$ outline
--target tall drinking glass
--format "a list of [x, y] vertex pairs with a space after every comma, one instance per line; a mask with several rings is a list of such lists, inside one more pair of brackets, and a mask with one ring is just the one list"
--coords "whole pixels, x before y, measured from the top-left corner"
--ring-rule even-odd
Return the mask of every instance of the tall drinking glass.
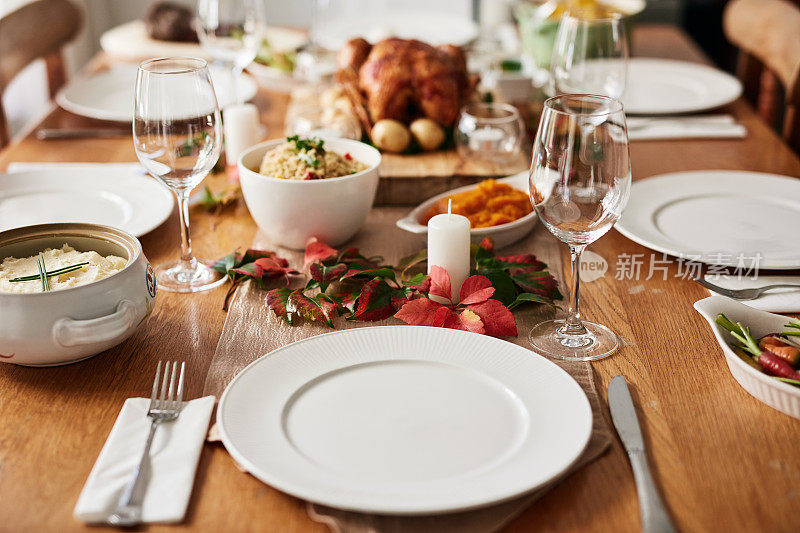
[[628, 200], [631, 180], [628, 140], [622, 104], [616, 99], [594, 95], [563, 95], [546, 100], [534, 145], [530, 175], [530, 196], [538, 216], [551, 233], [570, 247], [572, 262], [572, 283], [568, 317], [564, 320], [552, 320], [538, 324], [531, 330], [529, 339], [534, 351], [547, 356], [567, 360], [595, 360], [608, 356], [616, 350], [618, 343], [616, 335], [605, 326], [581, 320], [579, 308], [579, 279], [581, 254], [587, 246], [606, 233], [619, 218]]
[[177, 292], [194, 292], [210, 289], [224, 282], [223, 277], [193, 257], [189, 232], [188, 199], [192, 189], [202, 181], [219, 159], [222, 135], [220, 116], [215, 94], [205, 60], [193, 58], [165, 58], [145, 61], [139, 65], [136, 82], [133, 136], [136, 154], [147, 171], [167, 185], [176, 194], [181, 230], [181, 256], [179, 260], [158, 265], [156, 275], [160, 289]]
[[627, 81], [628, 59], [628, 44], [622, 17], [618, 14], [613, 14], [606, 18], [594, 19], [566, 14], [561, 19], [555, 41], [551, 63], [551, 71], [556, 94], [595, 94], [618, 98], [622, 97]]
[[264, 0], [199, 0], [197, 6], [196, 28], [201, 45], [213, 58], [226, 66], [231, 74], [231, 90], [234, 91], [233, 102], [239, 102], [236, 82], [243, 69], [253, 61], [264, 37], [266, 22]]

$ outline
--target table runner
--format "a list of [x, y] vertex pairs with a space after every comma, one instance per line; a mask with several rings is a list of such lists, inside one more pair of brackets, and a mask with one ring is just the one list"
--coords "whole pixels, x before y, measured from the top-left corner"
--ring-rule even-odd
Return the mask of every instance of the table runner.
[[[266, 292], [248, 283], [241, 287], [230, 306], [224, 327], [207, 375], [203, 395], [212, 394], [219, 398], [227, 385], [239, 371], [262, 355], [292, 342], [332, 331], [326, 325], [305, 323], [296, 327], [286, 325], [264, 306]], [[484, 533], [495, 531], [510, 521], [554, 486], [555, 482], [528, 495], [503, 503], [473, 511], [421, 517], [395, 517], [348, 512], [310, 503], [306, 506], [310, 517], [329, 526], [334, 531], [345, 533], [455, 532]], [[423, 238], [398, 229], [394, 222], [407, 214], [408, 208], [386, 207], [372, 210], [363, 228], [347, 246], [358, 247], [366, 255], [382, 255], [387, 264], [396, 264], [400, 258], [416, 252], [426, 246]], [[590, 363], [556, 363], [569, 373], [587, 394], [593, 413], [593, 431], [586, 450], [579, 460], [562, 478], [603, 454], [611, 442], [610, 430], [603, 414]], [[559, 281], [562, 292], [566, 293], [559, 242], [542, 227], [537, 226], [533, 233], [521, 241], [503, 250], [503, 254], [532, 253], [545, 262]], [[554, 315], [554, 311], [545, 305], [529, 307], [515, 313], [519, 335], [510, 342], [527, 347], [527, 333], [533, 325]], [[303, 263], [303, 252], [294, 251], [272, 245], [259, 231], [251, 247], [276, 251], [299, 270]], [[391, 318], [375, 323], [336, 321], [337, 330], [366, 326], [402, 324], [399, 320]], [[293, 284], [298, 287], [305, 283], [305, 279], [298, 279]]]

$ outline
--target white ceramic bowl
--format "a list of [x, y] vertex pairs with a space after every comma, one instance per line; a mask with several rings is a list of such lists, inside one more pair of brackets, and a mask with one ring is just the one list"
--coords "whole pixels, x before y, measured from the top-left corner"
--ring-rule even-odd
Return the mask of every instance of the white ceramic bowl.
[[139, 240], [120, 229], [91, 224], [60, 223], [29, 226], [0, 232], [0, 260], [6, 257], [28, 257], [46, 248], [60, 247], [66, 243], [81, 251], [95, 250], [102, 255], [112, 254], [128, 259], [126, 266], [120, 271], [106, 278], [86, 285], [49, 292], [26, 294], [0, 292], [0, 308], [2, 312], [0, 323], [0, 361], [30, 366], [48, 366], [66, 364], [95, 355], [124, 341], [143, 323], [152, 310], [157, 290], [153, 270], [143, 253]]
[[264, 155], [267, 151], [282, 143], [284, 139], [269, 141], [255, 146], [243, 152], [238, 163], [240, 180], [244, 198], [250, 212], [259, 227], [273, 243], [294, 249], [303, 249], [310, 237], [315, 237], [332, 246], [337, 246], [354, 236], [363, 224], [373, 204], [379, 180], [378, 170], [381, 160], [380, 151], [362, 142], [345, 139], [325, 138], [325, 148], [341, 154], [350, 153], [352, 157], [369, 166], [365, 171], [342, 177], [307, 181], [282, 179], [259, 174], [258, 170]]
[[695, 302], [694, 307], [707, 321], [723, 351], [729, 368], [733, 376], [745, 390], [762, 402], [792, 417], [800, 419], [800, 388], [784, 383], [753, 368], [739, 358], [731, 348], [729, 343], [734, 341], [730, 334], [714, 322], [719, 312], [723, 313], [734, 322], [739, 322], [751, 328], [751, 333], [757, 338], [769, 333], [785, 331], [784, 325], [790, 320], [784, 316], [754, 309], [739, 302], [723, 296], [716, 295]]
[[[515, 221], [508, 223], [486, 228], [470, 229], [472, 243], [478, 243], [487, 236], [491, 237], [496, 248], [501, 248], [509, 245], [525, 237], [534, 227], [538, 221], [534, 210], [527, 215]], [[397, 226], [412, 233], [423, 235], [427, 235], [427, 226], [421, 222], [434, 203], [440, 199], [473, 189], [476, 185], [470, 185], [457, 188], [428, 199], [413, 210], [405, 217], [397, 221]], [[528, 191], [528, 171], [524, 171], [517, 174], [496, 180], [502, 183], [506, 183], [519, 190]]]

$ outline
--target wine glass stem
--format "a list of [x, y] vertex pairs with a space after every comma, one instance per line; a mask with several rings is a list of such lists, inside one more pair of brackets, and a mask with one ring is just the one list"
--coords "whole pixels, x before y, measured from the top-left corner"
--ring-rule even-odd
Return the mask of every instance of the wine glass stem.
[[192, 253], [189, 224], [188, 193], [180, 192], [176, 192], [178, 207], [181, 236], [181, 262], [184, 270], [193, 270], [196, 265], [196, 260]]
[[586, 246], [584, 245], [569, 245], [570, 247], [572, 270], [572, 282], [568, 313], [567, 317], [561, 331], [564, 335], [585, 335], [587, 332], [581, 321], [579, 306], [580, 265], [581, 254]]

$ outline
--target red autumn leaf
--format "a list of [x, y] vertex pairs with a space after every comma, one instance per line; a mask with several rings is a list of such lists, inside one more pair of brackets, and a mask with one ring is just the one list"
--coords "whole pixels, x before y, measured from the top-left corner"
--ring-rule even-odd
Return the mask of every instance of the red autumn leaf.
[[491, 237], [484, 237], [481, 241], [478, 246], [481, 248], [490, 252], [494, 252], [494, 245], [492, 240]]
[[445, 306], [428, 298], [423, 297], [409, 301], [393, 316], [406, 323], [412, 325], [442, 327], [445, 323], [450, 315], [455, 315], [452, 310]]
[[347, 266], [341, 263], [336, 264], [331, 266], [327, 266], [319, 262], [313, 262], [309, 267], [309, 271], [311, 278], [319, 283], [321, 291], [325, 291], [330, 283], [340, 278], [347, 271]]
[[407, 280], [403, 280], [402, 285], [408, 288], [416, 290], [424, 293], [428, 293], [430, 289], [431, 283], [431, 277], [421, 273], [416, 275], [412, 278]]
[[446, 270], [436, 265], [432, 265], [430, 269], [431, 286], [430, 287], [429, 295], [441, 297], [451, 301], [451, 283], [449, 275]]
[[483, 322], [479, 315], [467, 308], [462, 311], [459, 315], [460, 322], [464, 330], [480, 334], [484, 334], [485, 330]]
[[549, 273], [545, 271], [539, 271], [537, 272], [525, 272], [517, 274], [511, 276], [511, 279], [522, 289], [527, 292], [544, 296], [552, 300], [558, 291], [557, 289], [558, 283], [554, 277]]
[[234, 257], [237, 263], [241, 264], [253, 262], [259, 258], [263, 258], [275, 256], [275, 252], [263, 250], [247, 248], [243, 253], [240, 248], [234, 252]]
[[306, 245], [304, 257], [304, 268], [314, 261], [323, 261], [331, 258], [337, 255], [337, 250], [320, 241], [316, 237], [312, 237], [308, 241]]
[[364, 321], [378, 321], [392, 316], [395, 312], [395, 308], [392, 304], [392, 294], [394, 290], [386, 281], [380, 278], [376, 278], [366, 282], [363, 286], [354, 311], [353, 318]]
[[333, 327], [332, 316], [332, 309], [327, 303], [323, 304], [321, 300], [315, 297], [313, 298], [305, 295], [301, 289], [292, 291], [289, 295], [286, 308], [289, 313], [295, 313], [300, 317], [312, 321], [320, 321], [324, 322], [331, 327]]
[[546, 268], [546, 264], [540, 261], [533, 254], [518, 254], [520, 255], [502, 256], [495, 257], [499, 262], [523, 265], [509, 269], [509, 274], [514, 275], [521, 272], [539, 271]]
[[284, 258], [276, 256], [268, 257], [256, 259], [254, 263], [257, 267], [261, 269], [261, 277], [272, 278], [285, 277], [288, 283], [288, 276], [298, 274], [300, 273], [290, 267], [288, 261]]
[[517, 336], [517, 331], [516, 322], [513, 315], [499, 300], [489, 299], [484, 302], [477, 304], [471, 305], [467, 308], [479, 316], [483, 324], [486, 334], [495, 337]]
[[276, 315], [290, 324], [292, 324], [292, 318], [287, 308], [289, 295], [293, 292], [288, 288], [279, 288], [268, 291], [266, 298], [266, 306], [273, 311]]
[[474, 275], [467, 278], [462, 285], [460, 292], [459, 304], [464, 305], [476, 304], [485, 301], [491, 297], [495, 290], [492, 286], [490, 281], [487, 277], [479, 275]]

